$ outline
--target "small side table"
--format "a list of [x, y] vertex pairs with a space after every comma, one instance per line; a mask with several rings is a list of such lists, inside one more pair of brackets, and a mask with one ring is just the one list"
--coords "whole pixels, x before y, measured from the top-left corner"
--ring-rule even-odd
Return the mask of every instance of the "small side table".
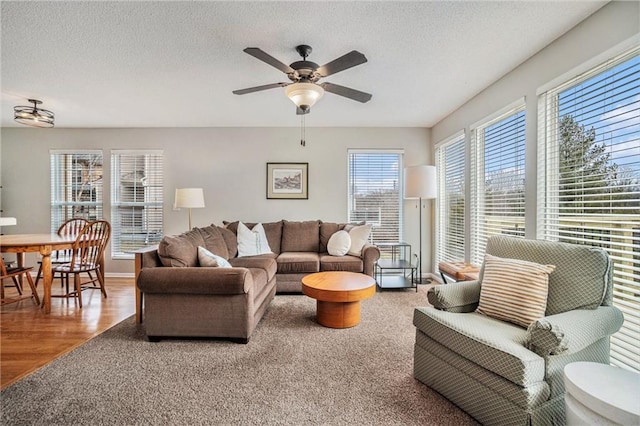
[[447, 283], [445, 275], [451, 277], [457, 281], [466, 281], [477, 280], [479, 277], [480, 267], [472, 264], [461, 261], [456, 261], [452, 262], [439, 262], [439, 271], [443, 279], [443, 283]]
[[391, 243], [377, 243], [378, 247], [391, 247], [391, 259], [381, 259], [376, 262], [374, 272], [374, 276], [380, 289], [391, 288], [397, 289], [404, 288], [415, 288], [417, 293], [418, 288], [415, 282], [415, 276], [417, 269], [417, 265], [413, 265], [410, 260], [411, 258], [411, 247], [408, 243], [402, 242], [395, 242]]

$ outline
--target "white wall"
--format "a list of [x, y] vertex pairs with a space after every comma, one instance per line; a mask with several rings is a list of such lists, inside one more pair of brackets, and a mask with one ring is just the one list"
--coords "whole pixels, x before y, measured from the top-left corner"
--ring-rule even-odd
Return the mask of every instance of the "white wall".
[[[526, 238], [536, 238], [537, 144], [537, 134], [538, 116], [536, 91], [541, 87], [558, 78], [586, 71], [586, 67], [595, 67], [594, 57], [604, 61], [611, 51], [620, 50], [621, 44], [629, 49], [633, 44], [638, 45], [638, 36], [640, 32], [640, 2], [616, 2], [609, 3], [552, 43], [546, 47], [442, 120], [432, 128], [432, 142], [436, 144], [459, 131], [465, 129], [467, 149], [470, 144], [470, 126], [522, 97], [526, 98], [526, 148], [525, 152], [526, 170]], [[470, 199], [468, 180], [466, 199]], [[469, 212], [467, 211], [465, 222], [469, 223]], [[470, 174], [467, 167], [467, 180]]]
[[[50, 232], [50, 186], [49, 149], [103, 149], [104, 159], [105, 217], [109, 217], [110, 149], [163, 149], [165, 162], [165, 234], [183, 233], [188, 227], [187, 211], [173, 211], [172, 206], [175, 187], [204, 187], [206, 208], [192, 210], [193, 226], [221, 224], [223, 220], [263, 221], [320, 219], [327, 221], [345, 222], [347, 218], [347, 148], [404, 149], [406, 165], [433, 164], [429, 130], [420, 128], [308, 128], [306, 132], [306, 147], [300, 146], [300, 128], [186, 128], [128, 129], [57, 129], [3, 128], [1, 146], [2, 205], [6, 215], [18, 217], [18, 226], [2, 229], [6, 234]], [[309, 162], [309, 200], [266, 200], [266, 162]], [[407, 200], [405, 207], [405, 239], [417, 250], [418, 218], [415, 211], [415, 201]], [[427, 210], [423, 227], [424, 271], [430, 270], [431, 215]], [[107, 260], [107, 273], [133, 273], [133, 260]]]

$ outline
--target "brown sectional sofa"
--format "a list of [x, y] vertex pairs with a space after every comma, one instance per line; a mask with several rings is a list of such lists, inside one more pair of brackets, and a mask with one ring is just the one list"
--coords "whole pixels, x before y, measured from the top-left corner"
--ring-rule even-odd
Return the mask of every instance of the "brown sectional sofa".
[[[238, 222], [225, 222], [225, 227], [211, 226], [194, 229], [179, 236], [166, 236], [158, 246], [141, 250], [136, 253], [136, 281], [140, 296], [137, 302], [137, 319], [142, 320], [142, 295], [144, 295], [144, 319], [147, 335], [152, 341], [164, 337], [222, 337], [247, 342], [276, 292], [301, 292], [301, 278], [307, 274], [322, 271], [345, 271], [360, 272], [373, 276], [375, 263], [381, 254], [376, 246], [367, 244], [363, 247], [361, 256], [332, 256], [327, 253], [327, 244], [332, 234], [350, 225], [317, 221], [294, 222], [282, 220], [277, 222], [262, 223], [272, 253], [245, 257], [237, 257], [238, 252], [236, 236]], [[228, 260], [233, 268], [199, 267], [197, 246], [204, 247], [211, 252]], [[256, 224], [245, 223], [250, 229]]]

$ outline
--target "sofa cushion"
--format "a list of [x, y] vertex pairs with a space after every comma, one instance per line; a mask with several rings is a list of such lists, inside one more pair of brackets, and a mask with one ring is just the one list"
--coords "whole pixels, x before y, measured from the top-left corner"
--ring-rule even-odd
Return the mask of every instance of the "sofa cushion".
[[224, 258], [213, 253], [200, 245], [198, 248], [198, 261], [201, 267], [211, 267], [232, 268], [231, 264]]
[[543, 358], [526, 348], [527, 330], [515, 325], [476, 313], [453, 313], [439, 310], [429, 307], [420, 307], [415, 309], [413, 323], [422, 332], [435, 341], [453, 350], [462, 357], [520, 386], [528, 386], [545, 380], [545, 363]]
[[334, 233], [329, 240], [327, 244], [327, 251], [330, 255], [335, 256], [344, 256], [349, 250], [351, 246], [351, 239], [348, 232], [342, 230]]
[[216, 227], [222, 236], [227, 247], [228, 253], [228, 259], [235, 258], [237, 254], [237, 239], [235, 233], [223, 227]]
[[274, 277], [277, 272], [277, 264], [275, 258], [275, 254], [270, 253], [261, 255], [248, 257], [240, 257], [228, 260], [233, 267], [242, 267], [252, 269], [263, 269], [266, 273], [268, 282]]
[[[276, 254], [279, 254], [281, 250], [281, 245], [283, 220], [275, 222], [262, 222], [266, 237], [272, 252]], [[226, 228], [235, 234], [237, 234], [238, 221], [232, 222], [222, 221]], [[258, 223], [243, 222], [248, 228], [252, 229]]]
[[318, 253], [319, 247], [319, 232], [320, 220], [299, 222], [291, 222], [285, 220], [283, 223], [281, 253], [286, 252], [313, 252]]
[[327, 246], [330, 239], [333, 234], [341, 230], [344, 230], [345, 225], [337, 223], [329, 222], [320, 222], [319, 249], [319, 253], [327, 252]]
[[238, 257], [261, 255], [272, 252], [269, 246], [264, 229], [261, 223], [256, 224], [252, 229], [250, 229], [240, 221], [237, 230], [238, 252]]
[[199, 230], [195, 229], [177, 236], [164, 236], [160, 242], [158, 248], [158, 254], [164, 266], [175, 267], [193, 267], [199, 265], [198, 260], [197, 247], [206, 245]]
[[348, 231], [349, 235], [351, 239], [351, 245], [348, 252], [350, 255], [357, 256], [362, 256], [362, 249], [367, 242], [368, 242], [371, 231], [372, 225], [370, 224], [365, 224], [363, 225], [355, 226]]
[[320, 271], [342, 271], [362, 273], [363, 271], [363, 260], [359, 257], [347, 255], [338, 257], [325, 253], [320, 255]]
[[225, 259], [229, 259], [229, 251], [226, 243], [222, 235], [217, 227], [212, 225], [206, 227], [200, 228], [196, 228], [201, 234], [203, 238], [205, 243], [204, 247], [212, 253], [224, 258]]
[[484, 276], [481, 286], [479, 305], [476, 311], [483, 314], [519, 325], [525, 328], [538, 319], [544, 317], [547, 302], [549, 275], [556, 267], [551, 265], [543, 265], [522, 260], [496, 257], [486, 254], [484, 264]]
[[277, 256], [277, 273], [310, 273], [319, 272], [319, 257], [318, 253], [304, 252], [284, 252]]

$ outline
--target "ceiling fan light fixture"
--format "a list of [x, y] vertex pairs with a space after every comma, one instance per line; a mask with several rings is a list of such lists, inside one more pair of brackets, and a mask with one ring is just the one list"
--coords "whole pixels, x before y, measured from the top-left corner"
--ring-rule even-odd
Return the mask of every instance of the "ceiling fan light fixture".
[[54, 113], [48, 110], [43, 109], [36, 107], [43, 102], [35, 99], [29, 99], [28, 101], [34, 105], [32, 106], [18, 106], [14, 107], [14, 120], [18, 123], [34, 127], [47, 128], [54, 127]]
[[288, 85], [285, 89], [285, 92], [287, 96], [296, 106], [305, 111], [312, 107], [324, 94], [324, 89], [320, 86], [313, 83], [299, 82]]

